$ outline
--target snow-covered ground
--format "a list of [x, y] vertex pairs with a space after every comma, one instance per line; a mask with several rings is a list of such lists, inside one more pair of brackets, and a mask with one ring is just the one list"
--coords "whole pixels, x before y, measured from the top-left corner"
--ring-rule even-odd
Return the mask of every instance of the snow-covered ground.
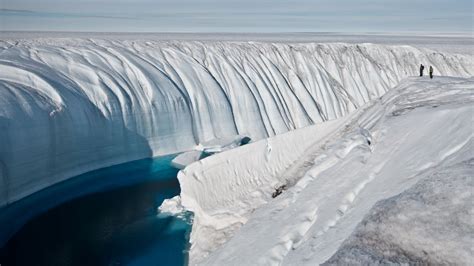
[[342, 33], [332, 32], [280, 33], [137, 33], [71, 32], [3, 32], [0, 36], [0, 40], [10, 40], [12, 41], [50, 38], [61, 39], [97, 39], [120, 40], [159, 41], [191, 41], [214, 42], [228, 41], [235, 42], [250, 42], [291, 43], [349, 43], [353, 44], [368, 43], [390, 45], [408, 45], [420, 48], [429, 48], [444, 53], [448, 52], [455, 53], [474, 54], [474, 40], [471, 33], [434, 33], [428, 34], [423, 32], [399, 33]]
[[[195, 213], [191, 238], [190, 263], [209, 265], [315, 265], [323, 263], [333, 255], [369, 212], [376, 202], [399, 194], [423, 179], [430, 184], [438, 182], [451, 187], [439, 192], [457, 208], [446, 210], [452, 205], [444, 202], [419, 185], [401, 195], [399, 204], [411, 205], [395, 219], [390, 221], [393, 205], [381, 203], [366, 220], [374, 224], [366, 229], [363, 224], [330, 262], [334, 263], [343, 262], [347, 246], [359, 243], [368, 237], [376, 243], [362, 248], [359, 253], [370, 252], [376, 257], [384, 252], [387, 245], [400, 244], [402, 250], [413, 247], [413, 258], [421, 254], [425, 261], [462, 263], [471, 247], [472, 239], [455, 239], [466, 231], [472, 232], [472, 221], [464, 214], [450, 215], [452, 211], [472, 213], [472, 207], [466, 206], [466, 200], [472, 201], [472, 185], [465, 186], [466, 177], [472, 178], [472, 164], [464, 165], [460, 174], [455, 165], [473, 159], [474, 78], [435, 77], [432, 81], [428, 78], [411, 77], [403, 80], [397, 87], [345, 117], [283, 134], [210, 157], [190, 165], [178, 175], [181, 186], [181, 197], [168, 201], [162, 211], [177, 211], [181, 206]], [[413, 203], [404, 203], [407, 194], [418, 193], [420, 186], [427, 200]], [[413, 225], [412, 236], [398, 235], [407, 228], [407, 220]], [[382, 238], [371, 239], [371, 231], [385, 231]], [[442, 254], [453, 253], [441, 261], [436, 254], [440, 248], [445, 249]], [[424, 225], [429, 217], [433, 219], [451, 219]], [[449, 223], [453, 227], [439, 232], [436, 228]], [[278, 188], [282, 188], [282, 193], [275, 198], [271, 197]], [[374, 214], [389, 217], [373, 221]], [[348, 261], [364, 260], [349, 256]], [[456, 175], [452, 182], [442, 180]], [[371, 250], [379, 241], [383, 245]], [[430, 244], [425, 250], [420, 245]], [[461, 254], [456, 260], [452, 254]]]
[[10, 39], [2, 36], [0, 50], [0, 207], [67, 178], [98, 168], [141, 158], [190, 150], [198, 143], [241, 134], [256, 140], [344, 116], [370, 100], [379, 97], [405, 77], [417, 74], [419, 64], [434, 65], [436, 75], [472, 76], [474, 72], [473, 54], [456, 54], [403, 45], [324, 43], [295, 43], [195, 41], [170, 41], [87, 38], [40, 38]]
[[393, 264], [420, 265], [471, 265], [473, 261], [474, 237], [473, 219], [474, 215], [473, 196], [474, 185], [473, 181], [474, 171], [474, 160], [472, 159], [447, 167], [442, 167], [421, 180], [413, 187], [394, 197], [377, 203], [363, 221], [357, 226], [355, 231], [334, 255], [325, 265], [368, 265], [381, 264], [386, 265]]

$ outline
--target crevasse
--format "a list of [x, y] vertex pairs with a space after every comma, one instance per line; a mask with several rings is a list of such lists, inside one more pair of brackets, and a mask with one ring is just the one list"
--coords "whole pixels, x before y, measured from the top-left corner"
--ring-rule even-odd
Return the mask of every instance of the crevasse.
[[418, 64], [433, 65], [437, 74], [456, 76], [472, 76], [474, 72], [472, 55], [448, 54], [407, 46], [394, 46], [367, 44], [299, 44], [240, 42], [194, 42], [132, 41], [77, 39], [39, 39], [18, 41], [0, 41], [0, 207], [67, 178], [98, 168], [136, 159], [188, 150], [201, 141], [238, 134], [249, 135], [255, 140], [342, 116], [368, 101], [383, 94], [405, 77], [418, 74]]

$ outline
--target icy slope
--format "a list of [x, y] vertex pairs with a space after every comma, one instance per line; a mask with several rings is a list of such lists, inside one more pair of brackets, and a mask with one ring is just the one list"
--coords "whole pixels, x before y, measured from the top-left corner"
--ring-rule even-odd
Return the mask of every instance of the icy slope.
[[97, 168], [130, 160], [191, 149], [195, 144], [212, 139], [244, 134], [255, 140], [342, 116], [368, 101], [381, 95], [405, 77], [416, 74], [419, 63], [434, 66], [439, 75], [472, 76], [474, 72], [473, 55], [444, 54], [421, 48], [364, 44], [289, 44], [218, 42], [162, 42], [146, 41], [63, 39], [0, 41], [0, 206], [69, 177]]
[[[396, 195], [437, 170], [472, 158], [474, 79], [438, 77], [433, 80], [415, 77], [406, 80], [381, 98], [377, 99], [343, 118], [294, 131], [207, 158], [186, 168], [178, 177], [182, 188], [181, 199], [172, 199], [196, 214], [191, 237], [190, 262], [211, 265], [316, 265], [325, 262], [349, 235], [377, 201]], [[276, 198], [272, 199], [272, 193], [284, 184], [287, 188]]]

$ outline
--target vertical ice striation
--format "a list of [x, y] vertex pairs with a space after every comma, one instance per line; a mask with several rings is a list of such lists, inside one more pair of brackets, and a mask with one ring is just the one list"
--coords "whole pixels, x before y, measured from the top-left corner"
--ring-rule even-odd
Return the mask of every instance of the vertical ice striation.
[[373, 98], [378, 97], [407, 76], [416, 75], [419, 62], [434, 66], [438, 75], [471, 76], [474, 72], [473, 59], [471, 55], [447, 54], [406, 46], [393, 46], [366, 44], [299, 44], [239, 42], [180, 42], [73, 39], [38, 39], [18, 41], [0, 41], [0, 206], [18, 199], [64, 179], [93, 169], [140, 158], [186, 150], [202, 141], [239, 134], [248, 135], [253, 139], [258, 139], [342, 116]]

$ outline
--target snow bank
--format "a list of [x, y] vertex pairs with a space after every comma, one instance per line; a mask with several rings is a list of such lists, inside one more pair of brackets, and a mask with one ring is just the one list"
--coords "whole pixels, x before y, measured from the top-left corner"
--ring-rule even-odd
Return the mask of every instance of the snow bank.
[[246, 223], [251, 212], [270, 200], [273, 192], [279, 187], [292, 184], [291, 176], [285, 176], [285, 172], [313, 146], [322, 141], [343, 124], [346, 119], [341, 119], [327, 122], [280, 135], [206, 158], [190, 165], [178, 173], [178, 177], [182, 191], [180, 204], [194, 213], [193, 227], [190, 241], [192, 245], [191, 252], [192, 262], [201, 260], [211, 251], [228, 240], [235, 230]]
[[176, 42], [76, 39], [34, 39], [17, 41], [0, 41], [0, 206], [19, 199], [40, 189], [89, 170], [136, 159], [192, 149], [196, 144], [213, 139], [245, 134], [256, 140], [345, 115], [369, 100], [380, 96], [406, 76], [416, 75], [420, 63], [435, 66], [436, 74], [470, 76], [474, 74], [473, 55], [445, 54], [415, 47], [362, 44], [299, 44], [239, 42]]
[[[437, 77], [433, 80], [415, 77], [407, 79], [387, 94], [343, 118], [290, 132], [207, 158], [188, 167], [178, 175], [182, 190], [180, 204], [186, 209], [195, 213], [191, 238], [190, 263], [210, 265], [318, 265], [329, 259], [377, 201], [393, 196], [405, 190], [432, 171], [472, 158], [472, 114], [474, 110], [474, 79]], [[272, 193], [284, 186], [283, 192], [273, 200]]]

